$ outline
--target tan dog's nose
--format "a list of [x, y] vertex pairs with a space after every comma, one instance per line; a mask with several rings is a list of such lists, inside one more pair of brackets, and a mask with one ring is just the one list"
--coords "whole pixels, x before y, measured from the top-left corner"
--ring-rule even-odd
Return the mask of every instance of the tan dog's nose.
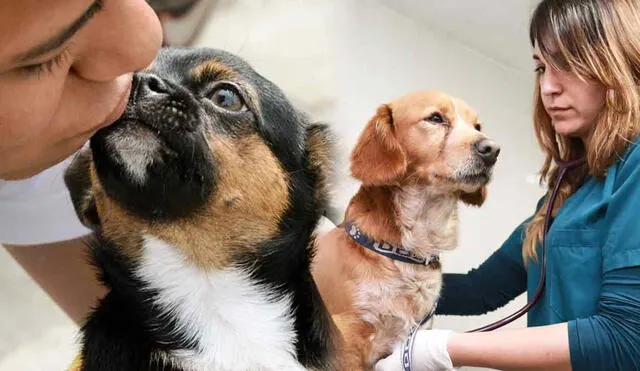
[[482, 159], [486, 166], [493, 166], [496, 162], [498, 156], [500, 152], [500, 146], [495, 142], [489, 139], [482, 139], [474, 144], [474, 148], [477, 155]]

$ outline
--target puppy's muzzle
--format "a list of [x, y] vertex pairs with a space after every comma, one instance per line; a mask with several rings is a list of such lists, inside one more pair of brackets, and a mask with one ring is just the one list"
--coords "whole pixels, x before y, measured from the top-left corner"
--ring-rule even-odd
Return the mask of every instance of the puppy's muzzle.
[[494, 165], [497, 161], [498, 156], [500, 152], [500, 146], [495, 142], [489, 139], [483, 139], [473, 144], [475, 154], [482, 160], [486, 167], [490, 167]]
[[199, 109], [192, 96], [181, 88], [173, 85], [152, 74], [146, 73], [137, 73], [135, 83], [135, 100], [141, 104], [138, 105], [137, 112], [138, 119], [144, 124], [152, 128], [161, 132], [174, 132], [178, 129], [182, 131], [192, 132], [198, 128], [200, 122], [197, 118]]

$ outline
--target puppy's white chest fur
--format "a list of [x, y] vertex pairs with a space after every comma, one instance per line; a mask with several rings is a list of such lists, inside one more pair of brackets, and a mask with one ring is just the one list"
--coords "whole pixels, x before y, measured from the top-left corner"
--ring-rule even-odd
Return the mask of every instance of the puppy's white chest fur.
[[189, 340], [194, 340], [198, 347], [194, 350], [187, 349], [156, 355], [167, 361], [188, 370], [305, 370], [296, 358], [294, 321], [292, 317], [291, 297], [274, 297], [273, 291], [252, 281], [248, 273], [236, 268], [207, 271], [189, 265], [176, 248], [152, 236], [145, 236], [142, 263], [135, 273], [152, 289], [159, 291], [155, 304], [171, 318], [175, 318], [182, 333], [187, 334]]

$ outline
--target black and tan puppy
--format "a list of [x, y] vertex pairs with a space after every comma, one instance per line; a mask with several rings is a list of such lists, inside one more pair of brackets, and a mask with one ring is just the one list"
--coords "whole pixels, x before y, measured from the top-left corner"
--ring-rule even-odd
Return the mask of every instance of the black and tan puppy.
[[78, 156], [65, 177], [80, 218], [97, 232], [92, 247], [92, 258], [110, 290], [82, 327], [81, 370], [279, 370], [332, 369], [333, 326], [310, 274], [314, 230], [324, 210], [326, 199], [324, 185], [330, 152], [327, 127], [311, 123], [295, 110], [279, 89], [236, 56], [213, 49], [163, 49], [151, 68], [136, 75], [128, 107], [122, 119], [93, 136], [89, 150]]

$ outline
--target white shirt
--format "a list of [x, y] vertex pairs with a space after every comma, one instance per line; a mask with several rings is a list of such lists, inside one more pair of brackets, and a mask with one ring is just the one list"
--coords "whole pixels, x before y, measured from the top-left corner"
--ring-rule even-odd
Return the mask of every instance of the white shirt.
[[71, 160], [70, 158], [61, 163], [29, 179], [17, 181], [0, 181], [0, 243], [22, 245], [50, 243], [72, 239], [89, 234], [91, 231], [83, 226], [77, 217], [72, 205], [69, 194], [64, 183], [64, 172]]

